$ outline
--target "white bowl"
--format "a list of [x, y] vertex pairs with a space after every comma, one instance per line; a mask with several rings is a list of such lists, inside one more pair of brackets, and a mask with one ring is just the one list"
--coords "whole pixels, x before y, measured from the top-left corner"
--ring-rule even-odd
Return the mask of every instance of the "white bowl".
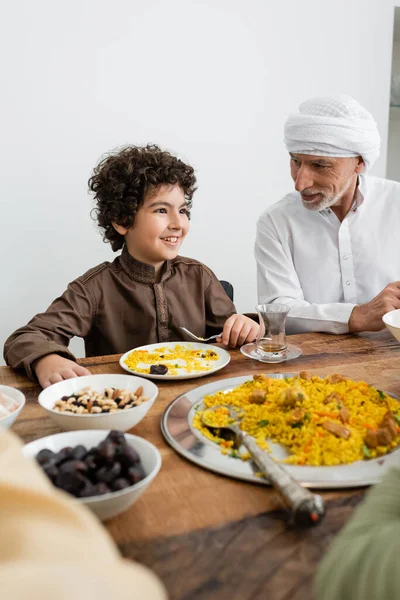
[[12, 398], [20, 406], [16, 409], [6, 417], [0, 418], [0, 429], [7, 429], [11, 427], [22, 410], [25, 404], [25, 397], [23, 393], [16, 389], [10, 386], [0, 385], [0, 394], [2, 393]]
[[[161, 468], [161, 455], [155, 446], [143, 438], [130, 434], [125, 434], [126, 442], [136, 450], [140, 457], [146, 477], [139, 482], [123, 490], [86, 498], [75, 498], [71, 496], [72, 500], [88, 507], [103, 521], [113, 518], [133, 505], [149, 486]], [[49, 449], [56, 453], [66, 446], [74, 446], [82, 444], [89, 449], [97, 445], [106, 438], [110, 431], [98, 431], [88, 430], [59, 433], [39, 439], [25, 445], [22, 449], [24, 456], [35, 457], [43, 449]]]
[[[139, 423], [151, 408], [158, 394], [158, 387], [151, 381], [135, 376], [115, 374], [101, 374], [68, 379], [52, 385], [42, 391], [39, 396], [39, 403], [53, 420], [64, 430], [99, 429], [103, 430], [112, 429], [122, 431], [127, 431]], [[59, 412], [53, 409], [55, 402], [64, 396], [76, 393], [86, 386], [90, 386], [94, 390], [101, 393], [108, 387], [132, 391], [136, 391], [138, 387], [143, 386], [143, 395], [150, 399], [132, 408], [111, 413], [83, 415]]]
[[399, 309], [388, 312], [382, 318], [382, 319], [388, 329], [396, 339], [400, 342], [400, 309]]

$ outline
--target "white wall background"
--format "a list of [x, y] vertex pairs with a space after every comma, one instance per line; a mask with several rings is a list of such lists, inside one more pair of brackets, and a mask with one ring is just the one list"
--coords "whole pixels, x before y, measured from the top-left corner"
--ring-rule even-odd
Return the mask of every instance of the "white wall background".
[[393, 39], [392, 62], [392, 68], [391, 72], [392, 78], [392, 82], [391, 105], [389, 114], [388, 137], [387, 160], [387, 177], [400, 182], [400, 8], [396, 8], [395, 13]]
[[302, 0], [286, 0], [279, 3], [266, 0], [140, 0], [72, 0], [63, 3], [50, 0], [16, 0], [3, 8], [0, 26], [1, 85], [0, 204], [0, 249], [1, 271], [0, 306], [0, 342], [63, 291], [67, 283], [97, 263], [114, 258], [109, 246], [104, 245], [89, 217], [91, 201], [86, 191], [87, 178], [101, 154], [121, 144], [155, 142], [180, 154], [196, 167], [199, 181], [190, 235], [181, 252], [207, 263], [219, 276], [234, 283], [238, 311], [252, 310], [256, 302], [255, 265], [252, 252], [257, 215], [291, 189], [287, 157], [282, 141], [283, 121], [300, 102], [313, 95], [346, 93], [354, 96], [374, 114], [383, 138], [383, 152], [373, 172], [385, 176], [394, 1], [384, 0]]

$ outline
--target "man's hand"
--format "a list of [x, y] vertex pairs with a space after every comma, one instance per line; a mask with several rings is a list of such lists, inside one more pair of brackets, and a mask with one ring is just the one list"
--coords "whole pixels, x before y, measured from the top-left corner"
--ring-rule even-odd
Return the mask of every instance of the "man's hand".
[[221, 337], [216, 340], [218, 342], [222, 342], [223, 344], [232, 348], [243, 345], [245, 343], [254, 341], [259, 331], [259, 324], [244, 315], [235, 314], [228, 318], [224, 325]]
[[88, 375], [92, 373], [87, 369], [70, 360], [56, 354], [50, 354], [39, 359], [34, 363], [33, 368], [41, 386], [45, 388], [55, 383], [71, 378]]
[[400, 281], [396, 281], [387, 286], [374, 298], [369, 302], [355, 307], [352, 312], [349, 321], [349, 332], [378, 331], [384, 328], [384, 324], [382, 320], [382, 316], [389, 311], [400, 308]]

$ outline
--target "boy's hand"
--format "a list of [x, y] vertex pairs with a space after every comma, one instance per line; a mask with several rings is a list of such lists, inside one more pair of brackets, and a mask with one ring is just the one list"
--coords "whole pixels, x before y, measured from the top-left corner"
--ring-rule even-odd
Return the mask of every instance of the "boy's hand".
[[65, 358], [57, 354], [50, 354], [39, 359], [34, 363], [33, 368], [41, 386], [45, 388], [55, 383], [71, 378], [88, 375], [92, 375], [90, 371], [71, 360]]
[[223, 329], [222, 336], [215, 341], [221, 342], [225, 345], [234, 348], [234, 347], [243, 345], [244, 343], [253, 342], [257, 336], [259, 331], [259, 324], [248, 317], [240, 314], [235, 314], [228, 318], [224, 325]]

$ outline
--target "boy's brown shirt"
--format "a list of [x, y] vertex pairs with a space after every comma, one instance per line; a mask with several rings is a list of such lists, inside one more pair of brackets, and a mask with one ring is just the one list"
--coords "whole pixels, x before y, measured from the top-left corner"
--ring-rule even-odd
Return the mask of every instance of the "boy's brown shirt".
[[5, 343], [4, 357], [8, 365], [14, 368], [24, 368], [29, 376], [33, 378], [32, 363], [47, 354], [56, 353], [68, 358], [75, 359], [67, 347], [71, 338], [75, 336], [84, 338], [86, 356], [94, 356], [123, 353], [137, 346], [159, 342], [176, 341], [185, 339], [180, 329], [182, 325], [201, 337], [221, 331], [226, 319], [237, 311], [212, 271], [198, 261], [180, 256], [164, 264], [160, 282], [155, 283], [155, 268], [135, 260], [124, 247], [121, 255], [112, 262], [102, 263], [71, 283], [63, 295], [55, 300], [46, 311], [35, 316], [29, 323], [12, 334]]

